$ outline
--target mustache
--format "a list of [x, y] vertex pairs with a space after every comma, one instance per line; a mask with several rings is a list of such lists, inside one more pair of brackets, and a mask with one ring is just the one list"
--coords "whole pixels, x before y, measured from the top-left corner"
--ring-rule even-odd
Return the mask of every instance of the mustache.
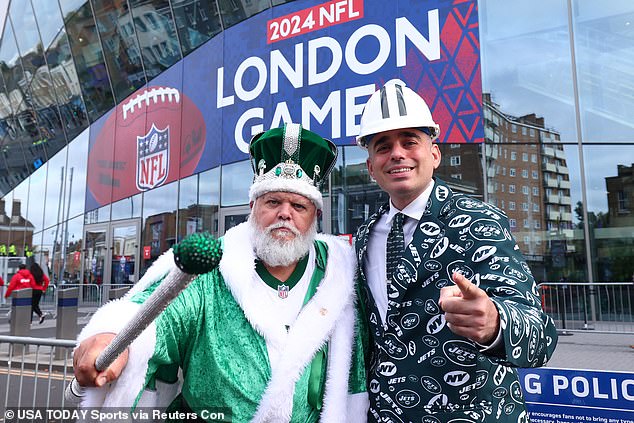
[[293, 225], [289, 223], [285, 222], [278, 222], [267, 226], [264, 230], [264, 231], [267, 235], [271, 233], [272, 231], [276, 229], [283, 228], [287, 229], [293, 233], [294, 235], [299, 236], [301, 235], [299, 230]]

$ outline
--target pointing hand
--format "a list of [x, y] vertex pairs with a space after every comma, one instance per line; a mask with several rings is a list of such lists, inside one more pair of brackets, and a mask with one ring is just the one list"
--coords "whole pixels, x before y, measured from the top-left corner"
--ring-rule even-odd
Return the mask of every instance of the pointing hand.
[[488, 345], [494, 341], [499, 330], [499, 316], [497, 308], [484, 291], [472, 283], [462, 274], [454, 272], [452, 276], [455, 285], [442, 288], [440, 294], [439, 305], [445, 313], [445, 319], [450, 329], [456, 334], [472, 340], [482, 345]]

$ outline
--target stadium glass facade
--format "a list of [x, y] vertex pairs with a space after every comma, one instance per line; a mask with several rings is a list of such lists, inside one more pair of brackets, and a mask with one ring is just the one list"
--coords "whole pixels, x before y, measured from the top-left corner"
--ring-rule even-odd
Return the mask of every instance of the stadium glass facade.
[[[183, 89], [198, 78], [200, 68], [192, 59], [205, 48], [205, 56], [230, 56], [257, 17], [278, 10], [303, 9], [307, 1], [256, 0], [15, 0], [5, 5], [0, 47], [0, 246], [0, 255], [35, 256], [49, 268], [53, 283], [134, 283], [160, 254], [188, 233], [206, 230], [218, 235], [246, 218], [251, 170], [248, 160], [221, 157], [216, 161], [213, 148], [203, 154], [200, 140], [211, 140], [197, 130], [196, 111], [186, 112], [187, 99], [176, 91], [150, 91], [172, 72]], [[634, 281], [634, 4], [629, 0], [594, 2], [579, 0], [518, 0], [511, 8], [504, 0], [480, 0], [476, 3], [481, 71], [482, 143], [465, 143], [447, 133], [441, 145], [443, 159], [437, 174], [455, 188], [505, 209], [515, 235], [538, 281]], [[147, 168], [131, 178], [117, 177], [117, 152], [125, 151], [125, 133], [119, 132], [124, 118], [145, 100], [147, 105], [161, 96], [180, 99], [184, 109], [180, 123], [180, 167], [167, 180], [159, 161], [154, 173]], [[327, 185], [322, 230], [336, 234], [351, 234], [387, 197], [370, 178], [365, 167], [365, 152], [353, 145], [353, 136], [340, 135], [338, 163]], [[167, 135], [160, 127], [146, 132], [147, 142], [159, 142]], [[183, 170], [197, 153], [210, 165]], [[224, 143], [234, 143], [219, 135], [218, 157]], [[212, 47], [224, 37], [232, 42]], [[207, 134], [217, 130], [207, 123]], [[106, 175], [98, 167], [110, 169]]]

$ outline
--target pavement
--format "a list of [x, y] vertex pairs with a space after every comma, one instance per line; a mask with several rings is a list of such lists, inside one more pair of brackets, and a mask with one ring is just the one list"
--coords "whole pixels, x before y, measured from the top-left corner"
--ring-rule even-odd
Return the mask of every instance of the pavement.
[[[588, 370], [597, 370], [634, 373], [634, 342], [634, 334], [614, 333], [601, 333], [589, 330], [560, 333], [558, 344], [555, 352], [546, 366], [552, 368]], [[29, 336], [39, 338], [56, 338], [56, 321], [54, 317], [55, 310], [49, 309], [43, 309], [48, 316], [40, 326], [35, 318]], [[78, 312], [78, 331], [87, 323], [95, 308], [81, 308]], [[6, 314], [8, 309], [3, 306], [0, 310], [0, 335], [9, 335], [10, 329]], [[7, 344], [0, 344], [0, 368], [6, 361]]]

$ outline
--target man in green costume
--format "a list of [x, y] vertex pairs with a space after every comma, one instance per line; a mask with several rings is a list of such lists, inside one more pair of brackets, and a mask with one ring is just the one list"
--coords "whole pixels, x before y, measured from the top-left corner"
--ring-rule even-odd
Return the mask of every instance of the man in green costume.
[[318, 186], [326, 179], [336, 160], [337, 150], [333, 143], [295, 124], [288, 124], [255, 136], [249, 145], [255, 176], [250, 191], [251, 214], [248, 221], [229, 230], [222, 239], [223, 256], [217, 269], [197, 277], [106, 371], [98, 372], [94, 367], [95, 359], [174, 265], [171, 250], [161, 257], [123, 299], [109, 303], [100, 309], [80, 334], [80, 344], [74, 355], [75, 374], [80, 385], [89, 387], [82, 403], [83, 407], [162, 407], [209, 416], [209, 412], [225, 412], [235, 422], [326, 422], [365, 421], [368, 404], [360, 342], [357, 335], [354, 296], [355, 257], [352, 248], [337, 237], [315, 233], [323, 202]]

